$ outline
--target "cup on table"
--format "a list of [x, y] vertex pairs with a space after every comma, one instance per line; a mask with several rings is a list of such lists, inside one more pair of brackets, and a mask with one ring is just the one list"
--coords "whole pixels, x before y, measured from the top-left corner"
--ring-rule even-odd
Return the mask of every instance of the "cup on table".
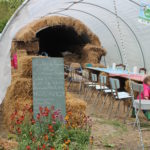
[[133, 69], [133, 73], [136, 74], [138, 73], [138, 69], [137, 66], [134, 66]]
[[115, 70], [116, 68], [116, 63], [113, 63], [112, 65], [112, 69]]

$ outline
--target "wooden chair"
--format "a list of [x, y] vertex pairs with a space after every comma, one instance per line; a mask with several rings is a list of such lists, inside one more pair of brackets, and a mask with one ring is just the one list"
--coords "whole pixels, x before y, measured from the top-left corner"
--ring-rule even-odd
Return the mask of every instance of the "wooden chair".
[[139, 70], [139, 74], [146, 74], [147, 72], [146, 68], [140, 68]]
[[126, 68], [127, 67], [123, 64], [118, 64], [117, 63], [116, 68], [119, 69], [125, 70]]

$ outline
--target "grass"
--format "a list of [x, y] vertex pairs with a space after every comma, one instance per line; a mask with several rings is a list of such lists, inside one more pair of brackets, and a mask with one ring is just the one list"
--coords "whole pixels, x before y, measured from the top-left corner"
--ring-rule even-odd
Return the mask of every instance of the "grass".
[[18, 7], [23, 1], [24, 0], [0, 0], [0, 33], [2, 32], [9, 19]]
[[116, 147], [117, 146], [113, 143], [111, 143], [111, 138], [119, 136], [125, 132], [126, 132], [128, 131], [126, 126], [122, 123], [118, 122], [120, 121], [114, 120], [106, 120], [102, 118], [102, 119], [97, 121], [101, 124], [112, 126], [115, 130], [115, 132], [111, 134], [107, 135], [106, 134], [103, 138], [102, 136], [101, 142], [106, 149], [115, 149]]
[[6, 1], [0, 1], [0, 32], [2, 32], [2, 31], [10, 17], [11, 16], [10, 13], [8, 5], [8, 2]]
[[114, 127], [118, 130], [124, 132], [128, 131], [127, 130], [127, 127], [122, 123], [118, 122], [120, 121], [114, 120], [107, 120], [103, 119], [98, 121], [102, 124], [106, 124]]

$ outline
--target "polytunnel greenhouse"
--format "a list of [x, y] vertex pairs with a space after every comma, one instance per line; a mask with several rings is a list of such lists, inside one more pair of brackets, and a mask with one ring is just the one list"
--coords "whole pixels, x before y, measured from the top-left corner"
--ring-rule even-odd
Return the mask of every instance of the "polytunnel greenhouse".
[[[4, 114], [5, 118], [9, 118], [10, 113], [6, 113], [8, 108], [11, 110], [16, 110], [15, 106], [21, 106], [18, 101], [25, 99], [34, 99], [35, 95], [34, 88], [42, 84], [34, 83], [35, 74], [34, 73], [35, 66], [33, 60], [39, 57], [45, 57], [51, 59], [63, 58], [65, 69], [65, 88], [73, 90], [71, 85], [75, 82], [79, 83], [79, 92], [82, 96], [82, 88], [85, 87], [85, 91], [89, 94], [84, 93], [85, 99], [95, 99], [98, 105], [97, 99], [102, 95], [106, 96], [102, 102], [100, 108], [104, 110], [107, 99], [111, 98], [120, 99], [119, 92], [125, 91], [125, 93], [120, 93], [121, 99], [131, 99], [132, 102], [125, 104], [130, 113], [132, 106], [137, 112], [135, 110], [137, 124], [141, 138], [140, 139], [142, 150], [144, 147], [138, 115], [140, 108], [144, 112], [145, 106], [147, 115], [148, 116], [147, 110], [150, 104], [146, 101], [142, 109], [142, 104], [134, 104], [135, 92], [139, 92], [144, 92], [142, 88], [141, 91], [137, 90], [138, 85], [149, 83], [150, 65], [150, 0], [65, 0], [25, 0], [22, 4], [16, 11], [7, 23], [0, 37], [0, 101], [4, 108]], [[108, 114], [113, 112], [114, 102], [110, 103], [110, 111], [108, 108]], [[72, 77], [72, 68], [78, 71], [76, 78]], [[150, 99], [150, 94], [145, 96], [144, 94], [139, 99]], [[120, 108], [120, 101], [116, 108], [116, 115]], [[99, 92], [95, 98], [95, 92], [92, 87]], [[87, 83], [86, 85], [85, 80], [90, 82], [86, 91]], [[42, 71], [39, 70], [36, 74], [38, 76]], [[118, 93], [114, 95], [116, 88]], [[100, 85], [96, 83], [100, 81]], [[112, 97], [108, 94], [112, 93]], [[15, 98], [17, 102], [13, 102]], [[9, 121], [5, 121], [10, 125]], [[66, 87], [66, 82], [69, 83]], [[87, 78], [87, 72], [89, 73]], [[43, 87], [40, 92], [44, 89]]]

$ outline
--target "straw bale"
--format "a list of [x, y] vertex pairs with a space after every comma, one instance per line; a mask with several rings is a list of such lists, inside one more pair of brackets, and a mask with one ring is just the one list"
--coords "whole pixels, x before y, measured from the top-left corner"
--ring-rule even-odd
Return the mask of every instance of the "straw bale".
[[18, 141], [17, 143], [15, 140], [9, 140], [5, 138], [0, 137], [0, 149], [3, 150], [12, 150], [17, 149], [18, 145]]
[[19, 98], [32, 99], [32, 80], [28, 78], [23, 78], [17, 77], [19, 78], [15, 77], [11, 84], [11, 85], [8, 90], [6, 96], [6, 100], [7, 98], [10, 99], [8, 98], [12, 99], [12, 101], [17, 99], [19, 96]]
[[13, 41], [13, 43], [11, 48], [11, 50], [12, 48], [11, 53], [17, 52], [15, 51], [18, 51], [18, 48], [20, 50], [24, 49], [25, 50], [29, 53], [30, 52], [36, 53], [37, 54], [39, 50], [39, 43], [37, 39], [33, 40], [35, 41], [26, 42], [20, 41]]
[[24, 77], [31, 78], [32, 76], [32, 60], [33, 56], [23, 56], [25, 57], [21, 57], [19, 60], [19, 71], [21, 72], [21, 76]]
[[91, 44], [86, 44], [83, 49], [85, 51], [92, 51], [97, 52], [97, 53], [102, 55], [106, 55], [106, 50], [103, 48], [102, 47]]
[[24, 49], [20, 49], [22, 50], [18, 50], [17, 53], [18, 58], [22, 57], [23, 56], [27, 56], [27, 51]]
[[75, 98], [72, 94], [68, 93], [66, 95], [66, 101], [67, 111], [72, 111], [77, 112], [77, 111], [81, 112], [85, 112], [87, 105], [85, 101]]
[[[125, 83], [125, 87], [124, 87], [127, 92], [130, 93], [131, 93], [130, 84], [129, 85], [129, 80], [126, 80]], [[137, 98], [138, 94], [138, 92], [134, 92], [134, 97]]]
[[78, 63], [71, 63], [70, 67], [73, 68], [75, 68], [76, 69], [81, 67], [82, 66]]
[[40, 20], [36, 20], [29, 24], [29, 28], [30, 26], [34, 32], [36, 32], [45, 27], [48, 26], [47, 21], [47, 19], [45, 18], [41, 18]]
[[96, 63], [100, 62], [102, 56], [106, 55], [106, 50], [98, 46], [96, 46], [91, 44], [87, 44], [83, 47], [82, 56], [82, 62], [85, 63], [91, 63], [98, 64]]
[[69, 65], [73, 62], [79, 62], [80, 64], [80, 56], [76, 54], [71, 54], [64, 56], [64, 63], [67, 65]]
[[14, 40], [19, 41], [27, 42], [31, 41], [35, 38], [36, 34], [32, 29], [27, 26], [23, 28], [17, 33], [17, 35], [14, 39]]
[[21, 76], [21, 77], [28, 78], [32, 78], [32, 58], [45, 58], [45, 56], [31, 56], [27, 55], [29, 56], [23, 56], [19, 58], [18, 67], [18, 71], [20, 72]]
[[12, 98], [12, 101], [8, 101], [10, 102], [6, 104], [5, 102], [4, 106], [3, 115], [5, 116], [3, 121], [4, 121], [9, 128], [9, 130], [11, 130], [11, 126], [15, 125], [13, 124], [15, 123], [11, 121], [10, 117], [12, 114], [13, 113], [16, 111], [17, 111], [18, 115], [22, 116], [21, 115], [23, 114], [24, 110], [24, 108], [27, 106], [25, 105], [32, 106], [32, 102], [33, 104], [32, 100], [23, 98], [18, 98], [17, 100], [13, 100]]
[[36, 20], [27, 25], [19, 31], [16, 35], [14, 39], [18, 41], [22, 41], [27, 42], [31, 41], [36, 38], [36, 34], [39, 30], [43, 28], [50, 27], [58, 25], [65, 25], [69, 27], [69, 26], [74, 28], [78, 35], [87, 34], [87, 35], [90, 39], [91, 43], [95, 44], [93, 45], [101, 46], [101, 44], [97, 36], [87, 27], [80, 21], [70, 17], [50, 16], [48, 17], [44, 17], [39, 20]]
[[74, 97], [72, 94], [68, 93], [66, 95], [66, 108], [67, 114], [71, 112], [71, 116], [69, 116], [69, 121], [68, 125], [74, 126], [72, 125], [78, 126], [82, 126], [84, 123], [84, 121], [86, 114], [85, 110], [86, 112], [87, 103], [84, 101]]

